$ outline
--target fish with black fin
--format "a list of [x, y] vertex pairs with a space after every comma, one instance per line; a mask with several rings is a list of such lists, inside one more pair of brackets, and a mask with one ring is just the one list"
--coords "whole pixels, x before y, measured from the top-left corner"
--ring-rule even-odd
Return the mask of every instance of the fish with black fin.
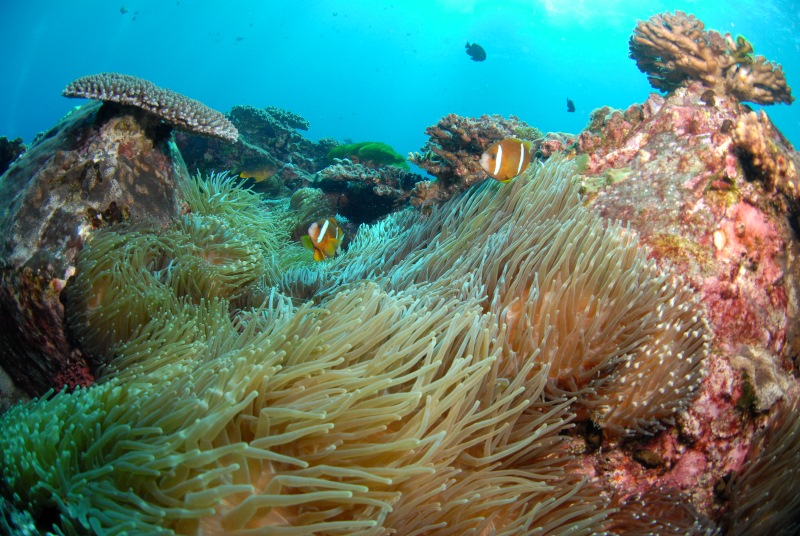
[[484, 61], [486, 58], [486, 53], [484, 49], [478, 44], [474, 43], [470, 45], [467, 41], [465, 46], [466, 50], [466, 53], [470, 56], [473, 61], [480, 62]]
[[480, 165], [488, 175], [500, 182], [506, 183], [526, 170], [530, 163], [532, 145], [530, 141], [524, 141], [514, 138], [506, 138], [495, 143], [486, 150], [480, 158]]
[[574, 112], [575, 112], [575, 106], [573, 101], [569, 98], [567, 98], [567, 112], [571, 113]]

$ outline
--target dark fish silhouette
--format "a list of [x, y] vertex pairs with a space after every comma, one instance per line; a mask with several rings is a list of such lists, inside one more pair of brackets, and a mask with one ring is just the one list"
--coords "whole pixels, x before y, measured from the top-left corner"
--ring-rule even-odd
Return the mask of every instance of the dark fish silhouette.
[[571, 99], [567, 98], [567, 112], [575, 112], [575, 107], [574, 103]]
[[120, 9], [120, 13], [124, 15], [124, 14], [128, 13], [128, 11], [125, 6], [121, 6]]
[[486, 51], [478, 44], [474, 42], [471, 46], [468, 41], [465, 46], [466, 49], [466, 53], [470, 56], [473, 61], [484, 61], [486, 58]]
[[715, 94], [713, 90], [707, 88], [700, 97], [700, 101], [704, 102], [708, 106], [712, 107], [715, 106]]

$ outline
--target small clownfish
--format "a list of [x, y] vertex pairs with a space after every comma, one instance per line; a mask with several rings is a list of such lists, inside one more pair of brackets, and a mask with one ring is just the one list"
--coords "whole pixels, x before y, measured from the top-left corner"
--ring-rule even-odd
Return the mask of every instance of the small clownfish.
[[302, 246], [314, 252], [314, 260], [319, 262], [328, 257], [332, 257], [339, 253], [341, 248], [341, 243], [344, 237], [344, 233], [338, 223], [334, 218], [323, 219], [311, 224], [308, 230], [308, 235], [303, 236], [301, 239]]
[[530, 165], [532, 142], [511, 138], [506, 138], [494, 144], [481, 155], [480, 164], [489, 176], [503, 183], [508, 182], [521, 173]]

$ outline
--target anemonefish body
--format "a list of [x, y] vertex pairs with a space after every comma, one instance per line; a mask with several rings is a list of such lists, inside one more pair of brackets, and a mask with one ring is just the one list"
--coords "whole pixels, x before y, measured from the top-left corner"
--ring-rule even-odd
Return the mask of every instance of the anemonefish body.
[[511, 138], [506, 138], [494, 144], [481, 155], [480, 164], [488, 175], [501, 182], [507, 182], [526, 170], [530, 163], [532, 142]]
[[341, 243], [344, 237], [344, 233], [338, 223], [334, 218], [327, 218], [311, 224], [308, 230], [308, 235], [302, 236], [301, 241], [302, 245], [307, 249], [313, 251], [315, 261], [321, 261], [328, 257], [332, 257], [339, 253], [341, 248]]
[[252, 179], [256, 182], [261, 182], [273, 176], [278, 171], [278, 167], [272, 164], [267, 164], [262, 166], [243, 170], [239, 173], [239, 177], [245, 179]]

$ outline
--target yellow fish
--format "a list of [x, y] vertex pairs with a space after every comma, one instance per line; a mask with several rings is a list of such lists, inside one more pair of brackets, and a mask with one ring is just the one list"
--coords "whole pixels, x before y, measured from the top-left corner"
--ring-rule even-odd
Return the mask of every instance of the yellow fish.
[[481, 155], [480, 164], [487, 174], [497, 180], [504, 183], [509, 181], [520, 174], [530, 165], [532, 142], [511, 138], [506, 138], [494, 144]]
[[277, 167], [270, 164], [269, 164], [256, 168], [243, 170], [239, 173], [239, 177], [245, 179], [253, 179], [257, 182], [260, 182], [273, 176], [277, 171]]
[[334, 218], [323, 219], [311, 224], [308, 230], [308, 235], [302, 236], [301, 241], [302, 245], [307, 249], [313, 251], [315, 261], [321, 261], [328, 257], [332, 257], [340, 252], [341, 247], [341, 243], [344, 237], [344, 233], [338, 223]]

